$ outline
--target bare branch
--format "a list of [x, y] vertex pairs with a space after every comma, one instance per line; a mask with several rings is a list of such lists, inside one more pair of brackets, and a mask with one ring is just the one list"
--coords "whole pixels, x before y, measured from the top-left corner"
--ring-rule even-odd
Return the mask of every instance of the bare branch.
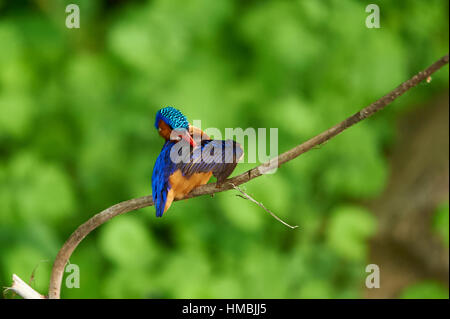
[[5, 289], [5, 292], [9, 290], [11, 290], [25, 299], [46, 299], [46, 297], [42, 295], [37, 292], [15, 274], [12, 275], [13, 282], [12, 286]]
[[[233, 189], [233, 185], [238, 186], [264, 174], [271, 168], [276, 166], [280, 167], [281, 165], [322, 144], [340, 133], [351, 126], [371, 116], [385, 107], [413, 87], [417, 85], [449, 62], [449, 55], [447, 54], [423, 71], [421, 71], [389, 93], [360, 111], [334, 126], [305, 142], [291, 149], [266, 163], [260, 165], [244, 173], [225, 181], [219, 186], [214, 183], [203, 185], [196, 188], [184, 199], [196, 197], [203, 195], [212, 194], [228, 190]], [[49, 298], [60, 298], [60, 290], [64, 269], [67, 262], [72, 253], [79, 243], [93, 230], [105, 222], [118, 215], [129, 212], [134, 210], [153, 205], [152, 195], [142, 197], [133, 199], [119, 203], [97, 214], [80, 226], [69, 238], [58, 253], [54, 263], [50, 282], [49, 293]]]

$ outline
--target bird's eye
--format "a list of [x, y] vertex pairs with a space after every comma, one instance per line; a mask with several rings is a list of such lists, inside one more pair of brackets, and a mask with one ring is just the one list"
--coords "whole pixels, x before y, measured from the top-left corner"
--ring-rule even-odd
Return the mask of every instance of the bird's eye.
[[162, 130], [161, 126], [160, 128], [159, 126], [158, 131], [161, 132]]

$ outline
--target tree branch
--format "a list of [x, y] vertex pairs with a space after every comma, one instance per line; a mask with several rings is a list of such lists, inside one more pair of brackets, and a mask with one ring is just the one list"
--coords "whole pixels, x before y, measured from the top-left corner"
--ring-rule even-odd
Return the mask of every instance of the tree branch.
[[6, 291], [10, 290], [19, 295], [25, 299], [44, 299], [48, 298], [38, 293], [25, 282], [15, 274], [12, 275], [13, 282], [12, 286], [5, 289], [3, 293], [6, 293]]
[[[291, 149], [266, 163], [260, 165], [242, 174], [227, 180], [223, 184], [219, 185], [212, 183], [200, 186], [194, 189], [185, 199], [210, 194], [221, 192], [228, 190], [233, 189], [233, 185], [238, 186], [262, 175], [274, 167], [278, 167], [332, 138], [351, 126], [371, 116], [375, 113], [382, 109], [410, 89], [415, 86], [445, 65], [449, 62], [449, 55], [447, 54], [426, 69], [400, 85], [395, 89], [370, 105], [336, 125], [305, 142]], [[60, 289], [65, 266], [69, 258], [79, 243], [92, 231], [105, 222], [118, 215], [129, 212], [134, 210], [153, 205], [152, 195], [129, 200], [119, 203], [97, 214], [80, 226], [74, 232], [65, 243], [57, 255], [54, 263], [50, 282], [49, 293], [49, 298], [60, 298]]]

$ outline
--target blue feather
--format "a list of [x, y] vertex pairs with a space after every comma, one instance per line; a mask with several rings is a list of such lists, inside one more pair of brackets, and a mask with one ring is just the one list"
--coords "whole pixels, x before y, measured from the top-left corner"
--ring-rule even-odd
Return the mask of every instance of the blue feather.
[[158, 125], [160, 120], [162, 120], [167, 124], [173, 129], [180, 128], [189, 129], [189, 123], [187, 119], [183, 114], [182, 112], [170, 106], [169, 106], [159, 110], [156, 115], [155, 124], [155, 126], [158, 130]]
[[154, 205], [156, 209], [156, 217], [162, 217], [167, 199], [167, 195], [171, 188], [169, 181], [169, 177], [176, 169], [176, 165], [171, 161], [170, 157], [170, 153], [171, 149], [175, 143], [171, 141], [167, 141], [164, 145], [155, 163], [152, 176], [152, 193]]

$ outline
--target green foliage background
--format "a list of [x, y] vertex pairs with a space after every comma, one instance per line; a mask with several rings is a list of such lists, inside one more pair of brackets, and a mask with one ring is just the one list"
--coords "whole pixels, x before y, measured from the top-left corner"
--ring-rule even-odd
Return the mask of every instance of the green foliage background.
[[[152, 166], [163, 144], [153, 126], [154, 114], [160, 107], [171, 105], [181, 109], [190, 119], [202, 119], [202, 127], [253, 127], [278, 128], [280, 153], [309, 138], [374, 101], [448, 51], [448, 1], [375, 1], [381, 8], [381, 29], [365, 28], [365, 6], [374, 1], [212, 1], [208, 0], [100, 1], [0, 1], [0, 286], [9, 286], [12, 272], [27, 280], [36, 267], [33, 287], [46, 294], [51, 266], [58, 249], [76, 227], [96, 213], [120, 201], [150, 194]], [[295, 231], [287, 229], [254, 204], [236, 197], [234, 191], [175, 203], [162, 219], [156, 219], [153, 207], [117, 217], [90, 234], [76, 250], [70, 261], [81, 266], [81, 289], [62, 289], [63, 298], [361, 298], [368, 262], [368, 239], [377, 231], [377, 219], [361, 202], [377, 197], [385, 187], [389, 173], [385, 154], [395, 143], [395, 120], [405, 111], [448, 88], [448, 67], [436, 73], [430, 85], [423, 83], [393, 103], [387, 110], [345, 132], [326, 144], [283, 166], [276, 174], [261, 177], [246, 184], [245, 189], [288, 222], [301, 226]], [[80, 4], [81, 29], [65, 28], [65, 6], [70, 3]], [[448, 244], [448, 203], [442, 205], [435, 220], [436, 229]], [[448, 296], [448, 288], [436, 288], [435, 283], [424, 283], [426, 296]], [[410, 288], [403, 297], [425, 297], [417, 287]], [[256, 164], [240, 164], [234, 174], [242, 173]]]

